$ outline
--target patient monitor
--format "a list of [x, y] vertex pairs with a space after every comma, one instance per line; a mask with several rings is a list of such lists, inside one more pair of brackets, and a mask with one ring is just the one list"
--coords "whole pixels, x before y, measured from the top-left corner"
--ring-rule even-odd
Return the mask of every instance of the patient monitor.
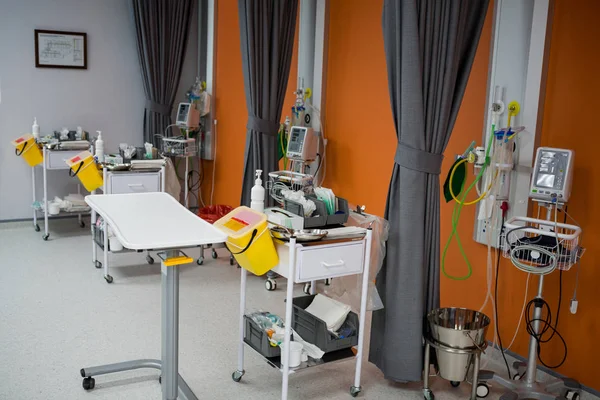
[[189, 103], [179, 103], [176, 120], [176, 125], [183, 128], [197, 128], [199, 125], [199, 112], [193, 104]]
[[574, 154], [572, 150], [541, 147], [537, 150], [530, 188], [530, 198], [549, 201], [564, 202], [568, 201], [571, 190], [574, 165]]

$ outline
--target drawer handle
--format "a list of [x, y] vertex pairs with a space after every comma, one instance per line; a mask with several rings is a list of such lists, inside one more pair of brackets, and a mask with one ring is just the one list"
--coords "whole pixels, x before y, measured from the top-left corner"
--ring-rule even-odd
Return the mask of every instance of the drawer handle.
[[321, 262], [321, 265], [327, 268], [330, 268], [341, 267], [345, 265], [345, 261], [341, 260], [337, 261], [339, 262], [331, 263]]
[[135, 184], [130, 183], [129, 182], [128, 187], [143, 187], [143, 184], [139, 183], [135, 183]]

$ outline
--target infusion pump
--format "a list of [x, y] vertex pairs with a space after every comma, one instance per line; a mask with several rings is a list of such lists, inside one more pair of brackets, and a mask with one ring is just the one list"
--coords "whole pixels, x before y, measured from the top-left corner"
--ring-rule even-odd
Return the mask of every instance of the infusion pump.
[[570, 196], [574, 166], [574, 154], [572, 150], [541, 147], [537, 150], [531, 182], [529, 197], [542, 200], [557, 202], [567, 202]]
[[318, 138], [313, 129], [312, 128], [297, 126], [291, 126], [286, 153], [287, 158], [292, 159], [306, 161], [315, 161], [317, 153]]

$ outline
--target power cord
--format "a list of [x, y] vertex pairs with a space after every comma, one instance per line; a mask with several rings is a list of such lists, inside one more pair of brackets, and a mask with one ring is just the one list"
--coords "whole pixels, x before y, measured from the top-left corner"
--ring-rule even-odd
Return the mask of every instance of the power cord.
[[[541, 364], [550, 369], [556, 369], [563, 365], [567, 358], [568, 352], [568, 348], [566, 342], [557, 329], [558, 321], [558, 315], [554, 326], [552, 326], [552, 313], [549, 305], [543, 298], [536, 298], [527, 303], [526, 316], [526, 326], [528, 334], [532, 336], [536, 340], [537, 346], [537, 356]], [[548, 343], [556, 334], [561, 341], [564, 348], [564, 355], [561, 361], [555, 365], [550, 365], [543, 361], [541, 354], [541, 343]], [[545, 318], [532, 318], [531, 315], [532, 307], [538, 307], [542, 308], [542, 313], [544, 307], [547, 308], [547, 314]], [[536, 322], [540, 322], [539, 333], [536, 333], [533, 325]], [[543, 336], [549, 329], [552, 333], [549, 338], [544, 339]], [[558, 311], [560, 311], [560, 303], [561, 297], [559, 294], [559, 302]], [[562, 288], [562, 279], [561, 281], [561, 290]]]
[[[498, 342], [501, 352], [507, 371], [508, 376], [510, 381], [512, 379], [511, 372], [504, 350], [500, 333], [499, 327], [498, 304], [498, 285], [500, 265], [500, 256], [501, 252], [499, 250], [497, 253], [496, 268], [495, 282], [494, 305], [496, 317], [496, 323], [495, 325]], [[501, 230], [504, 226], [507, 206], [507, 202], [503, 202], [501, 207], [503, 211], [502, 214], [502, 221]]]

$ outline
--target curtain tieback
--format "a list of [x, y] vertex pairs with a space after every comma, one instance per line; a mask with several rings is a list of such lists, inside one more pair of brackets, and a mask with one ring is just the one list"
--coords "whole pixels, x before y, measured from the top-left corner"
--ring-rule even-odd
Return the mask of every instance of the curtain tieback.
[[399, 141], [394, 160], [396, 164], [405, 168], [436, 175], [440, 175], [443, 155], [420, 150], [410, 147]]
[[162, 115], [170, 115], [171, 113], [172, 108], [171, 106], [166, 104], [161, 104], [147, 99], [145, 108], [151, 111]]
[[280, 122], [263, 119], [253, 116], [248, 117], [247, 129], [256, 131], [265, 134], [272, 136], [277, 136], [279, 130]]

